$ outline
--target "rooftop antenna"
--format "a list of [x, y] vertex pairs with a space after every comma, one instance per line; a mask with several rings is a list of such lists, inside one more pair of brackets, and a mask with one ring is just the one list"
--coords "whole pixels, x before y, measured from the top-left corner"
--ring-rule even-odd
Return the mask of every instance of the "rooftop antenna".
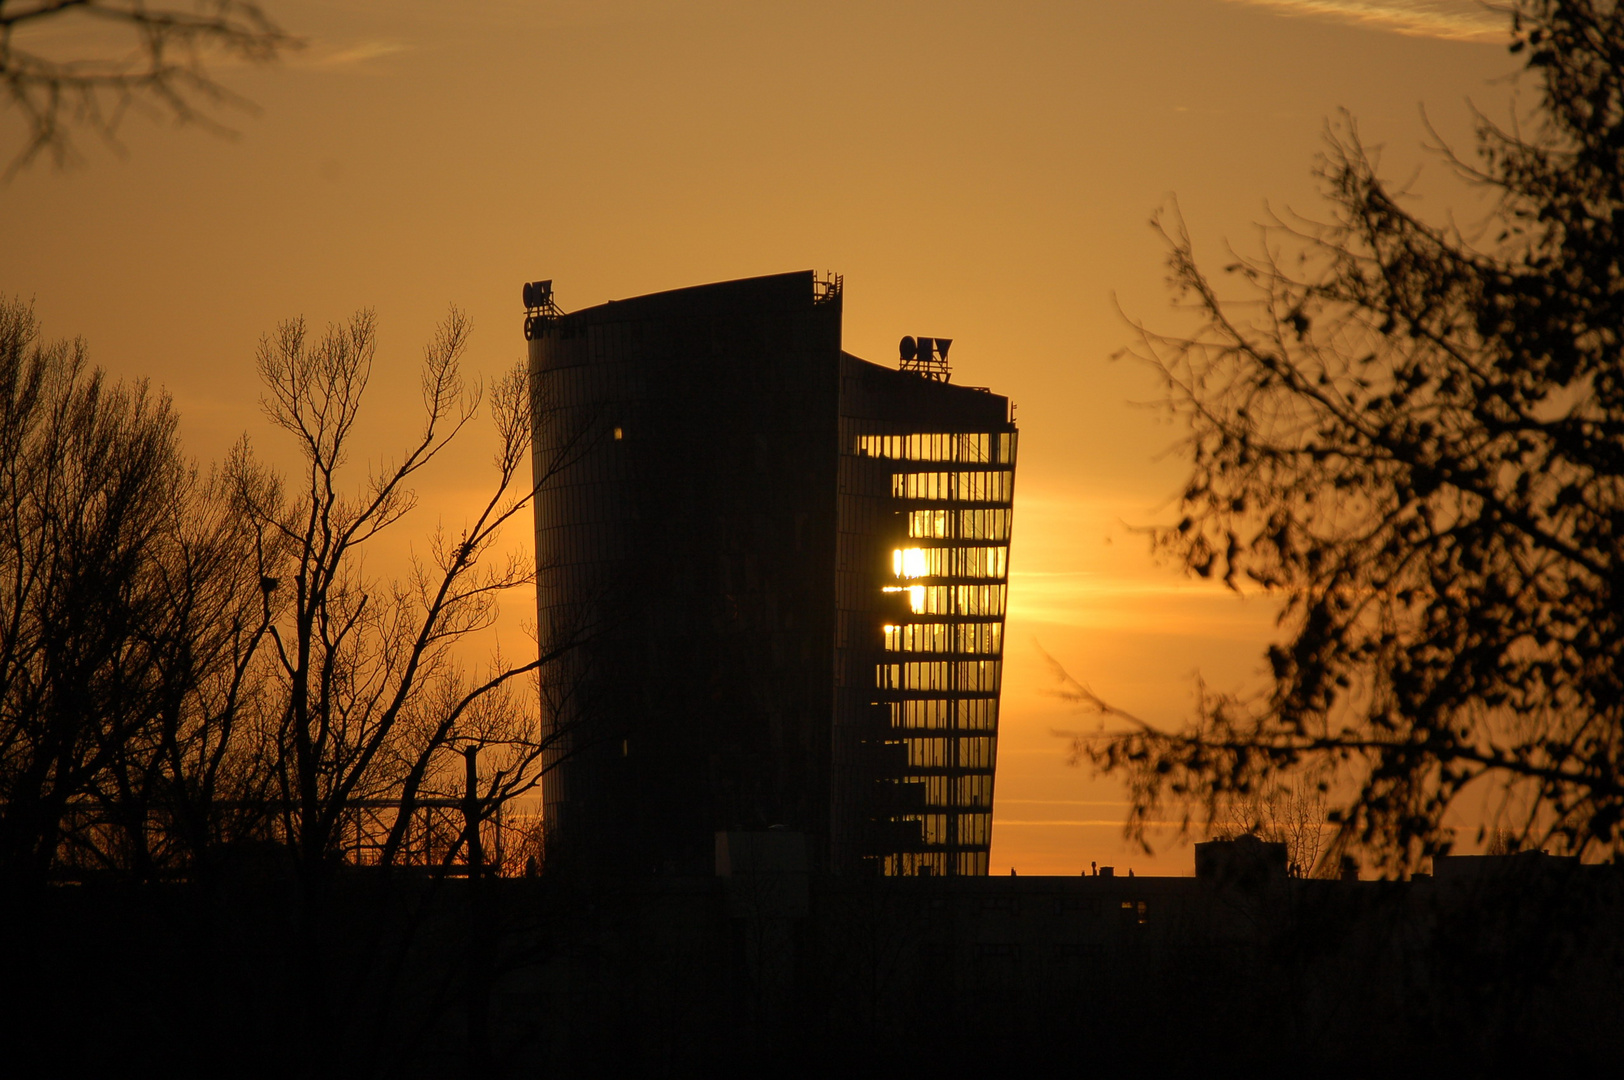
[[843, 276], [830, 271], [822, 277], [814, 275], [813, 288], [813, 304], [822, 304], [837, 301], [841, 298], [843, 286]]
[[554, 301], [551, 279], [524, 283], [522, 297], [526, 313], [524, 321], [524, 334], [526, 341], [542, 336], [553, 323], [564, 314]]

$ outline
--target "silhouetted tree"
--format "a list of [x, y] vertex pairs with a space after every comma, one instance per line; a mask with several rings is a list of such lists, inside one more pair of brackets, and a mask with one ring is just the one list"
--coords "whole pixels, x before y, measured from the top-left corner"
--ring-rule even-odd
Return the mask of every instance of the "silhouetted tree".
[[212, 77], [205, 62], [210, 53], [264, 63], [298, 44], [266, 15], [260, 4], [246, 0], [199, 0], [189, 5], [160, 5], [138, 0], [0, 0], [0, 78], [7, 100], [22, 113], [28, 127], [28, 139], [11, 166], [13, 171], [46, 152], [61, 166], [76, 158], [72, 130], [83, 127], [115, 144], [122, 118], [131, 110], [229, 132], [214, 114], [220, 106], [252, 107]]
[[373, 857], [386, 867], [402, 859], [414, 811], [426, 796], [463, 796], [465, 750], [481, 749], [479, 814], [539, 783], [544, 744], [533, 695], [511, 693], [572, 646], [572, 640], [548, 640], [534, 652], [511, 660], [499, 655], [473, 676], [465, 669], [458, 644], [493, 624], [500, 596], [535, 582], [533, 558], [500, 551], [502, 529], [517, 516], [526, 520], [536, 485], [569, 456], [531, 463], [531, 403], [526, 370], [515, 367], [495, 384], [489, 397], [498, 443], [491, 491], [464, 529], [433, 534], [426, 559], [415, 558], [404, 581], [369, 578], [362, 568], [362, 554], [417, 504], [410, 484], [474, 419], [483, 394], [460, 373], [469, 325], [454, 309], [426, 350], [420, 381], [424, 411], [415, 440], [395, 464], [374, 468], [352, 488], [345, 477], [375, 350], [375, 319], [366, 311], [312, 343], [302, 321], [287, 322], [261, 342], [258, 361], [268, 417], [296, 442], [304, 466], [286, 485], [242, 486], [241, 504], [260, 536], [274, 663], [275, 718], [270, 743], [285, 833], [307, 871], [319, 874], [339, 856], [360, 804], [379, 800], [399, 804]]
[[[570, 442], [532, 460], [533, 402], [525, 366], [510, 369], [486, 394], [461, 375], [469, 324], [454, 308], [425, 351], [420, 373], [422, 409], [412, 441], [393, 462], [350, 471], [376, 347], [375, 318], [365, 311], [313, 341], [301, 320], [288, 321], [261, 341], [258, 356], [265, 413], [294, 443], [302, 462], [296, 472], [267, 481], [246, 453], [238, 457], [238, 505], [258, 540], [269, 658], [261, 693], [268, 705], [262, 745], [274, 782], [275, 831], [297, 866], [297, 920], [291, 992], [302, 1019], [292, 1056], [338, 1073], [379, 1066], [367, 1047], [405, 1021], [442, 1022], [459, 997], [470, 1071], [489, 1071], [488, 999], [498, 974], [493, 917], [476, 873], [460, 896], [468, 912], [458, 960], [440, 954], [445, 936], [419, 935], [415, 916], [358, 928], [353, 921], [358, 887], [381, 909], [428, 901], [388, 873], [402, 865], [497, 866], [496, 852], [481, 851], [479, 823], [495, 809], [539, 785], [550, 740], [540, 725], [538, 673], [578, 644], [568, 636], [551, 636], [516, 658], [497, 653], [482, 667], [468, 665], [469, 637], [492, 628], [502, 596], [535, 584], [534, 558], [504, 549], [503, 529], [516, 518], [527, 525], [536, 486], [574, 457]], [[418, 505], [412, 485], [461, 436], [487, 401], [496, 432], [495, 474], [462, 529], [439, 527], [399, 580], [369, 573], [363, 558]], [[334, 878], [343, 864], [370, 863], [381, 870], [345, 891]]]
[[18, 302], [0, 304], [0, 409], [0, 464], [5, 527], [0, 535], [0, 747], [0, 864], [10, 878], [43, 880], [55, 861], [65, 825], [74, 807], [146, 711], [138, 707], [108, 715], [108, 706], [146, 693], [149, 661], [130, 632], [151, 604], [143, 579], [169, 491], [178, 479], [180, 466], [168, 401], [152, 399], [145, 387], [113, 387], [88, 366], [82, 341], [41, 345], [31, 310]]
[[1611, 0], [1523, 0], [1513, 5], [1513, 42], [1540, 94], [1531, 127], [1506, 129], [1478, 116], [1476, 160], [1447, 160], [1498, 200], [1480, 240], [1418, 217], [1382, 178], [1349, 120], [1334, 129], [1319, 169], [1331, 213], [1328, 222], [1272, 226], [1262, 255], [1226, 268], [1251, 294], [1226, 300], [1199, 266], [1180, 222], [1167, 226], [1172, 282], [1204, 320], [1189, 338], [1144, 333], [1145, 355], [1167, 378], [1169, 409], [1190, 428], [1182, 521], [1157, 537], [1192, 572], [1283, 599], [1282, 640], [1267, 651], [1271, 683], [1263, 696], [1204, 695], [1192, 728], [1172, 734], [1135, 722], [1078, 742], [1078, 753], [1129, 779], [1134, 798], [1130, 828], [1140, 832], [1169, 800], [1210, 818], [1230, 797], [1266, 790], [1284, 771], [1325, 767], [1339, 829], [1332, 851], [1363, 847], [1392, 869], [1449, 847], [1445, 814], [1471, 784], [1503, 789], [1507, 828], [1579, 852], [1624, 850], [1624, 561], [1624, 14]]
[[1267, 787], [1261, 787], [1245, 795], [1232, 793], [1213, 817], [1212, 828], [1214, 836], [1225, 839], [1253, 836], [1266, 842], [1285, 844], [1288, 874], [1293, 877], [1309, 877], [1314, 871], [1325, 843], [1326, 803], [1314, 780], [1297, 774]]
[[112, 385], [88, 364], [83, 342], [41, 344], [32, 310], [18, 302], [0, 303], [0, 751], [0, 873], [16, 881], [41, 881], [57, 870], [111, 869], [144, 878], [193, 865], [200, 850], [219, 840], [222, 823], [209, 810], [222, 787], [239, 796], [252, 771], [230, 746], [259, 607], [248, 532], [226, 508], [219, 485], [202, 484], [180, 454], [170, 402], [141, 384]]
[[[99, 819], [113, 827], [116, 841], [98, 853], [108, 867], [151, 873], [190, 874], [203, 870], [241, 844], [266, 842], [273, 834], [268, 805], [274, 777], [262, 738], [270, 702], [265, 690], [269, 658], [260, 650], [270, 625], [256, 555], [260, 540], [241, 511], [240, 490], [256, 478], [251, 464], [242, 462], [247, 448], [239, 444], [224, 470], [214, 470], [205, 481], [190, 467], [171, 494], [149, 575], [157, 603], [138, 633], [151, 644], [152, 668], [151, 717], [135, 736], [114, 749], [93, 793]], [[263, 488], [269, 479], [260, 473], [257, 484]]]

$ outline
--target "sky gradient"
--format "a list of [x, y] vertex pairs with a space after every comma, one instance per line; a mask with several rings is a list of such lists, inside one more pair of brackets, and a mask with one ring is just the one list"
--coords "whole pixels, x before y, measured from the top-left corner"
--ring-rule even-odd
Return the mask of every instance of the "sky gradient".
[[[1165, 519], [1181, 473], [1153, 370], [1115, 354], [1135, 340], [1127, 318], [1176, 329], [1151, 214], [1175, 198], [1211, 269], [1255, 243], [1254, 223], [1274, 212], [1316, 213], [1312, 167], [1327, 119], [1346, 107], [1392, 178], [1412, 177], [1423, 212], [1472, 220], [1483, 208], [1425, 152], [1421, 105], [1441, 138], [1468, 150], [1472, 102], [1500, 116], [1515, 89], [1501, 21], [1469, 1], [1161, 0], [1030, 3], [748, 3], [741, 0], [609, 0], [451, 5], [415, 0], [266, 1], [267, 10], [307, 46], [274, 68], [216, 67], [260, 111], [221, 114], [240, 133], [232, 140], [132, 117], [121, 156], [87, 139], [83, 166], [63, 173], [38, 164], [0, 189], [0, 293], [32, 298], [48, 337], [85, 336], [94, 361], [121, 377], [150, 377], [175, 397], [190, 452], [214, 460], [245, 430], [274, 458], [259, 411], [252, 356], [260, 334], [301, 313], [316, 327], [374, 306], [382, 329], [367, 438], [383, 457], [405, 441], [421, 347], [451, 302], [470, 312], [475, 328], [471, 366], [491, 377], [523, 357], [519, 284], [549, 276], [565, 309], [701, 282], [811, 268], [845, 275], [845, 348], [888, 364], [903, 333], [952, 337], [955, 379], [1012, 396], [1022, 431], [993, 856], [994, 873], [1075, 873], [1092, 860], [1142, 872], [1190, 873], [1190, 848], [1166, 842], [1152, 858], [1124, 846], [1120, 788], [1067, 764], [1064, 731], [1088, 724], [1058, 700], [1046, 653], [1103, 698], [1170, 726], [1188, 710], [1197, 676], [1227, 689], [1254, 679], [1274, 609], [1183, 578], [1151, 557], [1139, 528]], [[423, 486], [416, 536], [467, 506], [489, 447], [475, 444]], [[0, 155], [20, 145], [21, 123], [0, 112]], [[76, 31], [66, 27], [50, 43], [72, 51]]]

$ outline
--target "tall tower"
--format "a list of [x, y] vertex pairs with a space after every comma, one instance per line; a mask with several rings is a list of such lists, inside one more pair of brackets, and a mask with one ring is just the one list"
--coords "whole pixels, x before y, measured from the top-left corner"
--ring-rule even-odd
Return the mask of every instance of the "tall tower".
[[950, 341], [906, 337], [897, 371], [842, 356], [840, 496], [834, 860], [837, 865], [865, 865], [887, 874], [983, 875], [988, 868], [1017, 438], [1007, 399], [982, 389], [951, 385], [946, 358]]
[[536, 515], [539, 626], [551, 642], [572, 646], [543, 676], [544, 709], [550, 746], [543, 788], [551, 865], [619, 873], [708, 873], [715, 830], [782, 827], [806, 834], [814, 868], [830, 872], [986, 873], [1015, 440], [1006, 398], [948, 382], [946, 342], [917, 338], [902, 371], [872, 364], [840, 351], [841, 281], [805, 272], [706, 285], [563, 313], [553, 303], [549, 282], [525, 286], [538, 472]]

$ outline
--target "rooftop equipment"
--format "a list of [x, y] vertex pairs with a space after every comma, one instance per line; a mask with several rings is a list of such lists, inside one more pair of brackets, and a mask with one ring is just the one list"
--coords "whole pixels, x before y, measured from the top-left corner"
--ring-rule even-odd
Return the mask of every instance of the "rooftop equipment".
[[524, 324], [524, 336], [527, 341], [540, 336], [546, 328], [564, 314], [556, 304], [553, 296], [552, 279], [525, 283], [522, 290], [522, 298], [526, 313]]
[[904, 336], [899, 343], [900, 359], [899, 366], [901, 370], [913, 373], [932, 381], [950, 382], [951, 374], [947, 358], [953, 339]]

